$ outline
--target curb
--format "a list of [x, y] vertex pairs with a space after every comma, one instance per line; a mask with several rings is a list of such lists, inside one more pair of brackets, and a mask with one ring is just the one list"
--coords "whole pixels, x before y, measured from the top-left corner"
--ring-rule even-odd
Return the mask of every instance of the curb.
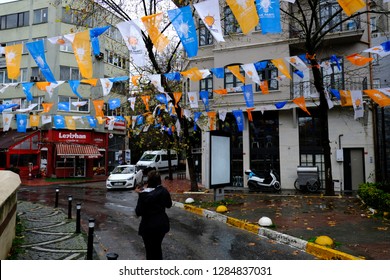
[[306, 252], [322, 260], [365, 260], [355, 256], [333, 249], [310, 242], [285, 234], [263, 227], [221, 214], [216, 212], [175, 201], [172, 205], [198, 215], [227, 224], [258, 235], [258, 236], [274, 240], [280, 243], [285, 244]]

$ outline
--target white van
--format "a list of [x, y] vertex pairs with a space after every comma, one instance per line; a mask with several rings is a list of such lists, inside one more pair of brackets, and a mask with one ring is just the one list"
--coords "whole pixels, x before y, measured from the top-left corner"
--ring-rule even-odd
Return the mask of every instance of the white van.
[[[146, 170], [146, 173], [144, 171], [144, 176], [147, 172], [151, 170], [157, 170], [159, 171], [168, 169], [168, 155], [166, 150], [158, 150], [156, 151], [148, 151], [144, 152], [140, 159], [136, 164], [136, 166], [143, 170]], [[176, 169], [178, 165], [178, 156], [176, 152], [176, 151], [171, 150], [171, 165], [173, 169]]]

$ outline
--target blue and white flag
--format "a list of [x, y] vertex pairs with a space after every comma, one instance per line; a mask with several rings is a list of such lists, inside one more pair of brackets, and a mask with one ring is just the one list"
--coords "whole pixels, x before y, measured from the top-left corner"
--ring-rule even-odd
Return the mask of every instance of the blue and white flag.
[[206, 113], [207, 112], [209, 112], [209, 92], [207, 91], [200, 91], [199, 94], [202, 101], [204, 104]]
[[90, 38], [94, 55], [100, 55], [100, 47], [98, 37], [99, 36], [109, 29], [110, 26], [106, 26], [104, 27], [98, 27], [90, 29]]
[[254, 107], [254, 103], [253, 92], [252, 84], [248, 84], [250, 85], [246, 85], [242, 86], [242, 89], [244, 96], [246, 104], [247, 107], [250, 108]]
[[17, 127], [17, 131], [20, 132], [26, 132], [27, 124], [27, 115], [23, 114], [18, 114], [16, 115], [17, 119], [16, 117]]
[[282, 108], [287, 104], [287, 101], [280, 101], [282, 102], [277, 102], [274, 104], [277, 109], [281, 109]]
[[197, 128], [197, 122], [202, 114], [202, 112], [194, 112], [194, 131], [198, 130], [197, 129], [196, 126]]
[[242, 132], [244, 129], [244, 118], [243, 111], [241, 110], [233, 110], [232, 112], [236, 120], [237, 128], [238, 126], [238, 131]]
[[54, 115], [53, 118], [54, 123], [54, 127], [58, 129], [64, 129], [66, 127], [65, 122], [65, 117], [62, 115]]
[[263, 34], [272, 33], [280, 33], [282, 32], [280, 20], [280, 4], [279, 0], [256, 0], [256, 6], [258, 14], [259, 14], [260, 20], [261, 29]]
[[44, 41], [42, 40], [37, 40], [39, 41], [28, 42], [26, 43], [26, 47], [27, 47], [31, 55], [35, 61], [37, 65], [48, 82], [55, 83], [57, 83], [51, 70], [49, 66], [46, 61], [45, 56]]
[[34, 84], [33, 82], [29, 82], [27, 83], [22, 83], [22, 87], [25, 94], [27, 98], [27, 101], [32, 101], [33, 99], [32, 92], [31, 94], [31, 89]]
[[162, 74], [167, 78], [165, 79], [176, 81], [180, 81], [181, 79], [181, 77], [180, 72], [170, 72], [172, 73], [168, 73]]
[[196, 29], [191, 10], [190, 6], [186, 6], [177, 9], [169, 10], [167, 12], [170, 20], [172, 23], [188, 55], [188, 57], [192, 57], [197, 55], [198, 49], [198, 43]]
[[216, 76], [214, 77], [220, 78], [224, 78], [224, 72], [225, 72], [224, 68], [220, 67], [218, 68], [211, 68], [210, 71]]
[[121, 103], [119, 98], [112, 98], [114, 99], [109, 99], [108, 102], [110, 111], [111, 110], [113, 110], [119, 107], [120, 107], [120, 103]]
[[80, 99], [84, 99], [83, 98], [77, 90], [80, 84], [80, 80], [69, 80], [68, 82], [70, 87], [71, 87], [72, 92]]
[[91, 128], [96, 128], [97, 126], [97, 119], [95, 117], [91, 116], [86, 116], [86, 117]]
[[69, 102], [59, 102], [57, 105], [57, 109], [60, 110], [66, 111], [70, 111], [70, 106]]
[[114, 82], [118, 82], [125, 81], [129, 79], [129, 76], [119, 76], [117, 77], [109, 78], [110, 81], [114, 83]]

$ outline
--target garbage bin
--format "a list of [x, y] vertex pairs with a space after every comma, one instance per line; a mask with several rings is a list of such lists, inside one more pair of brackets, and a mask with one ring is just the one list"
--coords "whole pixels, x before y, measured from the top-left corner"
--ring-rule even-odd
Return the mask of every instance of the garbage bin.
[[297, 189], [302, 190], [306, 190], [310, 192], [317, 192], [320, 187], [319, 170], [317, 166], [298, 166], [297, 169], [297, 173], [298, 177], [294, 185]]

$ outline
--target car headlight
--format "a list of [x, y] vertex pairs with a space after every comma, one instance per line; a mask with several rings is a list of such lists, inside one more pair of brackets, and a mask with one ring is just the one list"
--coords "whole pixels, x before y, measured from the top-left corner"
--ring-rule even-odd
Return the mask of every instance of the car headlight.
[[129, 176], [131, 177], [127, 178], [127, 180], [132, 180], [133, 178], [133, 176]]

